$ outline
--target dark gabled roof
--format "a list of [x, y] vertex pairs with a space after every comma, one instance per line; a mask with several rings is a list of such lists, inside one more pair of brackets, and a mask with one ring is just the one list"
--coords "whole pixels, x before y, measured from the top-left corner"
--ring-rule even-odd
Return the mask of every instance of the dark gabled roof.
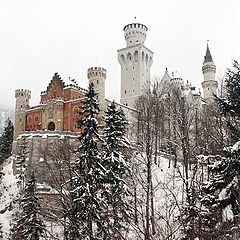
[[55, 82], [53, 81], [57, 81], [62, 88], [66, 87], [65, 86], [65, 84], [61, 78], [58, 73], [55, 73], [52, 79], [47, 88], [47, 91], [49, 91], [49, 90], [53, 84]]
[[210, 52], [208, 44], [207, 45], [206, 55], [204, 56], [204, 60], [203, 64], [211, 62], [212, 63], [214, 63]]

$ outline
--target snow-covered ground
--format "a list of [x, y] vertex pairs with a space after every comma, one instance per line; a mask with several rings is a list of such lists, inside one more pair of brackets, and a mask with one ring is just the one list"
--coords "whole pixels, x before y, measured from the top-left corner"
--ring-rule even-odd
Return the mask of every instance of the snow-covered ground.
[[[155, 214], [156, 239], [178, 239], [180, 228], [178, 218], [180, 214], [180, 210], [182, 206], [183, 192], [183, 185], [182, 180], [179, 173], [181, 166], [181, 164], [176, 168], [173, 167], [173, 162], [166, 158], [162, 156], [158, 156], [156, 163], [152, 163], [152, 175], [154, 198], [154, 216]], [[145, 225], [146, 192], [147, 173], [146, 162], [146, 157], [139, 153], [133, 161], [137, 163], [135, 171], [136, 179], [138, 179], [137, 188], [139, 215], [140, 225]], [[138, 236], [138, 239], [144, 239], [144, 236]]]
[[[159, 156], [157, 160], [157, 164], [153, 164], [152, 170], [154, 197], [154, 203], [156, 223], [156, 229], [159, 239], [167, 239], [168, 236], [173, 234], [177, 236], [177, 232], [179, 231], [179, 225], [177, 219], [178, 215], [179, 215], [182, 197], [182, 181], [178, 173], [177, 169], [169, 166], [169, 159]], [[17, 208], [16, 202], [19, 192], [17, 185], [17, 180], [13, 173], [12, 167], [13, 161], [13, 157], [9, 157], [4, 163], [2, 171], [4, 175], [2, 181], [0, 188], [1, 188], [0, 204], [0, 221], [3, 226], [4, 239], [7, 239], [11, 226], [11, 218]], [[139, 211], [143, 213], [143, 214], [140, 218], [144, 216], [146, 200], [146, 193], [144, 183], [146, 180], [146, 164], [143, 156], [138, 155], [134, 161], [141, 162], [138, 166], [139, 170], [137, 170], [138, 180], [138, 201]], [[55, 223], [45, 222], [49, 231], [59, 239], [61, 239], [62, 232], [62, 228]]]
[[13, 174], [12, 163], [13, 165], [13, 157], [9, 157], [5, 162], [3, 166], [2, 173], [4, 174], [2, 178], [2, 182], [0, 186], [0, 221], [2, 225], [3, 237], [3, 239], [8, 239], [9, 234], [12, 215], [15, 213], [16, 209], [15, 202], [17, 198], [19, 192], [17, 186], [17, 180], [15, 176]]

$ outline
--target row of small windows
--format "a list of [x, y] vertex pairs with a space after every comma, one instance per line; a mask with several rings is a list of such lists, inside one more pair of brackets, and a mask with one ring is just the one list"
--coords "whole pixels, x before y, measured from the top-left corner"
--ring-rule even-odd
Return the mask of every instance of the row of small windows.
[[[133, 65], [132, 69], [134, 70], [135, 68]], [[127, 71], [128, 71], [128, 68], [124, 69]]]
[[28, 130], [33, 130], [37, 128], [37, 125], [30, 125], [29, 127], [28, 125]]
[[[136, 34], [140, 34], [141, 35], [146, 36], [146, 34], [140, 31], [141, 32], [136, 31]], [[126, 36], [130, 35], [135, 34], [135, 31], [131, 31], [133, 32], [126, 33]]]
[[[124, 91], [125, 95], [127, 94], [127, 90]], [[134, 94], [134, 89], [132, 91]]]
[[[136, 40], [136, 44], [137, 43], [140, 41]], [[132, 43], [132, 41], [129, 42]]]
[[[122, 53], [120, 56], [120, 60], [123, 62], [135, 60], [133, 61], [137, 62], [139, 58], [138, 55], [139, 57], [138, 51], [135, 51], [132, 57], [132, 53], [128, 52], [127, 55], [128, 56], [124, 56]], [[147, 65], [149, 61], [151, 64], [152, 60], [152, 57], [150, 56], [149, 58], [149, 55], [144, 53], [143, 51], [142, 54], [142, 61], [143, 63], [145, 61]]]

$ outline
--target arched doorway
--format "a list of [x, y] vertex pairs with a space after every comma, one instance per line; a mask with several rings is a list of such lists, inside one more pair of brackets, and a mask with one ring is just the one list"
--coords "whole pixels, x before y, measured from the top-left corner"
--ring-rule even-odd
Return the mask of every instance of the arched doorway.
[[55, 129], [55, 123], [54, 122], [50, 122], [48, 125], [48, 130], [50, 131], [54, 131]]

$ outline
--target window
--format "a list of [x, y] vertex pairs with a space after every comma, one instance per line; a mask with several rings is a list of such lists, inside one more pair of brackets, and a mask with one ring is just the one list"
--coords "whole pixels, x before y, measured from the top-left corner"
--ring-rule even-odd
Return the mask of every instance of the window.
[[128, 71], [128, 68], [126, 68], [126, 71]]
[[133, 68], [134, 70], [134, 65]]
[[75, 128], [79, 128], [79, 124], [77, 120], [74, 125]]
[[28, 116], [28, 122], [31, 123], [32, 121], [32, 116]]
[[97, 84], [99, 84], [99, 80], [97, 80]]
[[74, 107], [73, 112], [74, 114], [78, 114], [79, 112], [79, 108], [78, 107]]
[[39, 121], [39, 116], [37, 115], [35, 115], [35, 117], [34, 121], [37, 122]]
[[125, 92], [124, 90], [125, 94], [127, 93], [126, 89]]

